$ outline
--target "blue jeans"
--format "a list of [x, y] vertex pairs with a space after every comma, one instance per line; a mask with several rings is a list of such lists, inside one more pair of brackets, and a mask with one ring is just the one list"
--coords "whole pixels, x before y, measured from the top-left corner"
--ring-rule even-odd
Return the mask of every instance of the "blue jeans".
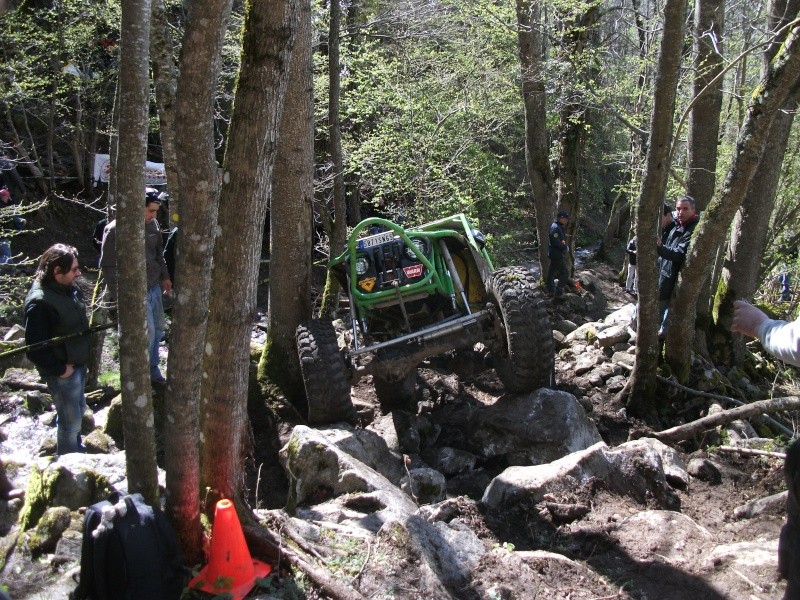
[[0, 264], [6, 264], [11, 262], [12, 255], [11, 252], [11, 245], [8, 240], [2, 239], [0, 242]]
[[85, 452], [81, 439], [81, 427], [82, 419], [86, 406], [84, 387], [87, 371], [86, 366], [75, 367], [71, 377], [65, 378], [50, 376], [44, 377], [56, 408], [57, 416], [57, 453], [61, 455], [74, 452]]
[[147, 291], [147, 328], [149, 348], [150, 372], [151, 379], [159, 379], [163, 377], [159, 369], [159, 346], [164, 336], [166, 324], [164, 314], [162, 296], [162, 291], [160, 285], [151, 286]]
[[669, 313], [668, 309], [669, 307], [669, 300], [660, 300], [659, 303], [659, 331], [658, 329], [659, 338], [662, 339], [666, 337], [667, 324]]

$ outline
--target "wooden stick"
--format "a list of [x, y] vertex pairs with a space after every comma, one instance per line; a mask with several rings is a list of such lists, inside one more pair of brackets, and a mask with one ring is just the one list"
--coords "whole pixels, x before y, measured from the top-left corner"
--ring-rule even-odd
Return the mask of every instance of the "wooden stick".
[[720, 446], [715, 450], [722, 452], [740, 454], [746, 456], [766, 456], [784, 459], [785, 457], [785, 453], [779, 452], [772, 452], [758, 449], [744, 448], [729, 446]]

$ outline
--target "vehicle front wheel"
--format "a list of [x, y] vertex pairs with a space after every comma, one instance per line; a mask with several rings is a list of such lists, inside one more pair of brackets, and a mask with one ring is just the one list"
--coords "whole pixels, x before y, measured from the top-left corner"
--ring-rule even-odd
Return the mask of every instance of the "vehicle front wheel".
[[537, 280], [531, 272], [521, 267], [507, 267], [496, 270], [491, 276], [490, 292], [496, 304], [502, 320], [503, 340], [492, 348], [492, 362], [499, 378], [509, 392], [524, 393], [549, 385], [554, 367], [554, 346], [551, 322], [542, 302], [543, 297], [538, 287]]
[[296, 333], [297, 349], [306, 392], [307, 404], [307, 419], [311, 425], [320, 425], [343, 421], [353, 423], [355, 419], [355, 411], [350, 395], [347, 366], [339, 349], [335, 331], [331, 322], [314, 319], [298, 326]]

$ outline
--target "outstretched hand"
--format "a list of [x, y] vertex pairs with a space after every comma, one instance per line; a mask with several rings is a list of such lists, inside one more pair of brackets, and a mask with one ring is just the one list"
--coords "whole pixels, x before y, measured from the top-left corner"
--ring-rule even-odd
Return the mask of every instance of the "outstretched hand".
[[765, 321], [770, 318], [759, 309], [747, 302], [742, 300], [738, 300], [734, 302], [734, 313], [731, 331], [740, 333], [752, 337], [756, 337], [759, 326]]

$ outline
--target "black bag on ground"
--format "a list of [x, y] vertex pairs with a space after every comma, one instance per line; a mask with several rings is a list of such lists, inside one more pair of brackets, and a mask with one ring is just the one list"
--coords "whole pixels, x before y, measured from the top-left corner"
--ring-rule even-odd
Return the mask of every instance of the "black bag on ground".
[[113, 494], [109, 500], [97, 503], [88, 508], [84, 520], [81, 555], [80, 582], [74, 594], [75, 600], [179, 600], [184, 585], [184, 573], [176, 538], [165, 516], [161, 511], [146, 504], [140, 494], [124, 496]]

